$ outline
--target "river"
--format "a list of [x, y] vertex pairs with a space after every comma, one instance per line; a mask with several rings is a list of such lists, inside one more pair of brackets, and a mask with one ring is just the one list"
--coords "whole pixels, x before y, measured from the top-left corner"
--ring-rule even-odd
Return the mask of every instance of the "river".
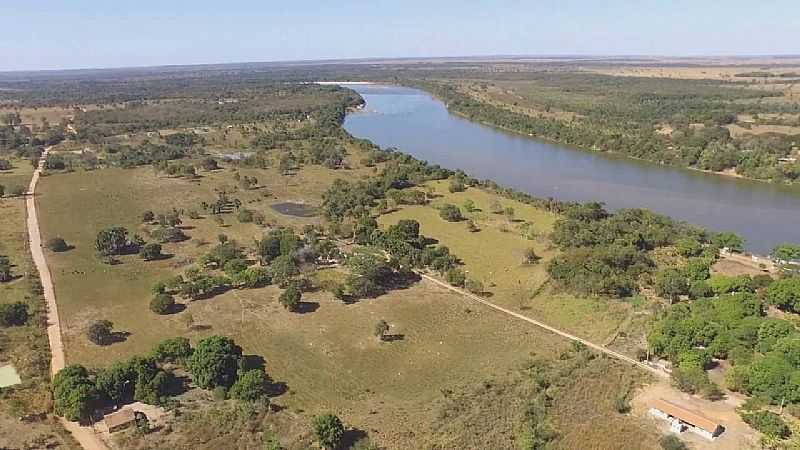
[[676, 168], [596, 152], [584, 151], [543, 141], [481, 125], [449, 113], [444, 104], [423, 91], [402, 87], [364, 84], [347, 86], [360, 93], [367, 103], [364, 110], [349, 114], [343, 126], [354, 136], [368, 139], [383, 147], [396, 147], [401, 151], [451, 169], [461, 169], [473, 176], [487, 179], [541, 197], [580, 201], [601, 201], [611, 210], [634, 207], [644, 208], [717, 231], [734, 231], [746, 238], [746, 248], [754, 253], [767, 254], [775, 245], [786, 242], [800, 242], [800, 188], [783, 186]]

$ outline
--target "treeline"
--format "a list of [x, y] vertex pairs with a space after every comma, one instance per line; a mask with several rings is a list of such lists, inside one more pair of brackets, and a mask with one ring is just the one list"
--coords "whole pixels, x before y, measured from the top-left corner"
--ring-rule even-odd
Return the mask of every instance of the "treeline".
[[117, 407], [136, 401], [157, 405], [168, 403], [171, 397], [184, 392], [187, 388], [186, 383], [173, 374], [174, 369], [183, 369], [189, 373], [194, 384], [200, 388], [218, 390], [222, 397], [229, 396], [243, 401], [267, 403], [272, 381], [261, 366], [252, 366], [243, 355], [242, 349], [232, 339], [220, 336], [213, 336], [200, 340], [193, 349], [187, 338], [180, 337], [162, 341], [147, 355], [114, 362], [108, 368], [92, 371], [80, 365], [70, 365], [58, 372], [53, 380], [54, 412], [72, 421], [87, 421], [108, 406]]

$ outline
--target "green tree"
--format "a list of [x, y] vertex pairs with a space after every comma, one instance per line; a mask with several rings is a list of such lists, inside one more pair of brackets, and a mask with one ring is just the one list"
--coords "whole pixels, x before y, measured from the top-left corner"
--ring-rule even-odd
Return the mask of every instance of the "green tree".
[[663, 450], [689, 450], [685, 443], [676, 436], [672, 434], [664, 435], [660, 440], [660, 445]]
[[113, 227], [100, 231], [97, 235], [95, 245], [96, 249], [100, 255], [105, 256], [118, 255], [124, 252], [129, 247], [128, 232], [124, 227]]
[[279, 302], [289, 311], [296, 311], [301, 302], [302, 292], [294, 283], [288, 285], [286, 289], [282, 292], [279, 298]]
[[86, 419], [92, 414], [97, 398], [97, 393], [94, 385], [89, 377], [88, 371], [81, 365], [69, 365], [57, 373], [53, 379], [53, 396], [55, 413], [62, 416], [71, 421], [77, 421]]
[[200, 341], [189, 359], [188, 368], [196, 385], [204, 389], [211, 389], [218, 386], [229, 387], [233, 385], [237, 378], [237, 372], [242, 355], [242, 349], [232, 339], [221, 336], [211, 336]]
[[0, 326], [6, 327], [15, 326], [21, 326], [26, 324], [29, 318], [28, 305], [23, 302], [14, 302], [12, 303], [6, 303], [0, 304]]
[[662, 271], [656, 274], [655, 285], [656, 294], [673, 302], [677, 301], [681, 295], [688, 295], [690, 286], [686, 277], [680, 270], [671, 268]]
[[175, 300], [173, 296], [169, 294], [165, 293], [160, 293], [153, 298], [150, 303], [150, 310], [157, 314], [163, 315], [168, 314], [174, 310], [175, 306]]
[[766, 298], [768, 302], [782, 309], [791, 311], [796, 313], [800, 313], [800, 277], [794, 277], [777, 280], [771, 283], [766, 290]]
[[703, 248], [702, 244], [694, 239], [688, 238], [684, 238], [676, 241], [675, 246], [677, 253], [684, 257], [694, 257], [698, 256], [702, 254]]
[[167, 339], [162, 341], [155, 346], [151, 354], [154, 360], [160, 363], [164, 363], [166, 362], [180, 364], [182, 365], [186, 363], [193, 351], [188, 338], [182, 337], [177, 337], [175, 338]]
[[282, 255], [274, 259], [270, 267], [270, 272], [273, 282], [277, 283], [280, 286], [285, 286], [290, 280], [294, 276], [300, 272], [292, 256], [288, 255]]
[[769, 411], [759, 411], [755, 412], [740, 414], [743, 420], [757, 430], [767, 436], [774, 439], [784, 439], [788, 437], [792, 434], [790, 429], [787, 424], [783, 421], [779, 415]]
[[736, 233], [730, 232], [720, 232], [712, 235], [711, 240], [712, 245], [718, 248], [727, 248], [733, 252], [739, 252], [743, 251], [744, 239]]
[[8, 282], [12, 280], [13, 276], [11, 268], [11, 263], [8, 257], [0, 255], [0, 282]]
[[335, 415], [329, 413], [314, 417], [312, 424], [313, 431], [319, 443], [324, 449], [331, 450], [335, 450], [341, 445], [345, 430], [341, 420]]
[[773, 250], [772, 253], [773, 258], [781, 261], [785, 261], [800, 260], [800, 244], [789, 244], [787, 243], [776, 246]]
[[242, 372], [238, 379], [231, 388], [229, 393], [231, 398], [240, 400], [253, 402], [267, 398], [268, 388], [271, 381], [264, 371], [260, 369], [252, 369]]

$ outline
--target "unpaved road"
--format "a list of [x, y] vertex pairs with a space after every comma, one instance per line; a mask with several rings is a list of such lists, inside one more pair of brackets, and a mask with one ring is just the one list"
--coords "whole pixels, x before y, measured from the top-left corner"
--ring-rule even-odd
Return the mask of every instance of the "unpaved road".
[[[51, 377], [65, 367], [65, 360], [60, 323], [51, 274], [47, 265], [43, 249], [35, 201], [35, 190], [38, 183], [45, 159], [50, 149], [46, 148], [44, 152], [30, 182], [26, 199], [27, 227], [29, 243], [33, 260], [40, 277], [43, 288], [47, 311], [47, 331], [51, 354]], [[80, 426], [79, 424], [60, 418], [62, 424], [73, 436], [85, 450], [108, 450], [107, 446], [94, 431], [91, 427]]]
[[668, 378], [669, 374], [657, 368], [653, 367], [601, 345], [592, 342], [553, 327], [524, 315], [518, 313], [490, 302], [478, 296], [459, 288], [454, 287], [429, 275], [421, 272], [417, 272], [421, 277], [438, 285], [439, 286], [457, 293], [465, 297], [501, 312], [532, 324], [558, 335], [570, 340], [581, 343], [595, 350], [644, 370], [661, 378]]

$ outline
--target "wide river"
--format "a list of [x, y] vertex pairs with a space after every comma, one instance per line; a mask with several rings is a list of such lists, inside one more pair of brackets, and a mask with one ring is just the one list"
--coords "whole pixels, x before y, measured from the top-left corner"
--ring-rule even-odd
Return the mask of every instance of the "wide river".
[[377, 85], [346, 85], [361, 94], [366, 102], [365, 110], [348, 114], [344, 126], [354, 136], [369, 139], [382, 147], [396, 147], [401, 151], [451, 169], [461, 169], [473, 176], [487, 179], [541, 197], [553, 197], [560, 200], [601, 201], [610, 209], [642, 207], [717, 231], [735, 231], [745, 237], [747, 250], [766, 255], [777, 243], [800, 242], [800, 189], [663, 166], [595, 152], [583, 151], [487, 127], [449, 113], [444, 104], [422, 91], [401, 87]]

